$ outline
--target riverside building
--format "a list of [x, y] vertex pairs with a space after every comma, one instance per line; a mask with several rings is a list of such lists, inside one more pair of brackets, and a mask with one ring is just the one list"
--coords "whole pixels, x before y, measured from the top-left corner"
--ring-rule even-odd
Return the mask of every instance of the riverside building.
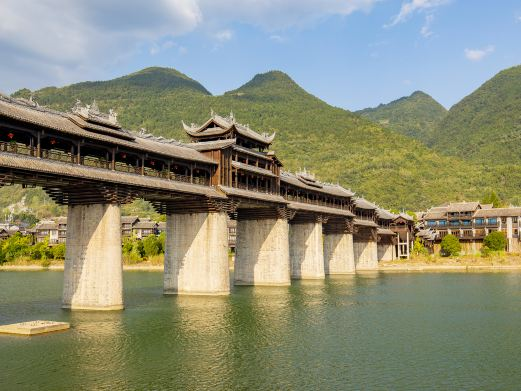
[[458, 202], [432, 208], [420, 215], [418, 236], [435, 252], [439, 252], [441, 240], [448, 234], [456, 235], [462, 244], [462, 253], [469, 254], [480, 252], [485, 236], [491, 232], [498, 231], [503, 232], [507, 240], [507, 251], [516, 253], [521, 251], [519, 231], [520, 227], [521, 207], [494, 208], [492, 204], [481, 204], [477, 202]]

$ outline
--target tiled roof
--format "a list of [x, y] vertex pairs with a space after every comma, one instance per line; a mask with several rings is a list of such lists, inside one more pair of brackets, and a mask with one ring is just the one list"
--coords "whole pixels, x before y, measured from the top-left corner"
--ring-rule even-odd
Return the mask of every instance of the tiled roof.
[[378, 209], [378, 207], [374, 204], [370, 202], [363, 198], [359, 197], [359, 198], [354, 199], [355, 207], [359, 209], [374, 210]]
[[254, 166], [247, 164], [234, 161], [232, 163], [233, 168], [241, 169], [247, 171], [266, 176], [275, 177], [277, 176], [269, 170]]
[[473, 217], [510, 217], [521, 216], [521, 207], [512, 207], [508, 208], [503, 208], [483, 209], [477, 210]]
[[384, 220], [393, 220], [398, 216], [388, 211], [384, 209], [378, 208], [376, 212], [378, 218]]
[[175, 144], [157, 141], [150, 136], [144, 137], [133, 133], [133, 140], [123, 139], [109, 133], [114, 132], [121, 133], [121, 131], [106, 128], [107, 132], [99, 133], [90, 129], [84, 129], [75, 122], [71, 120], [70, 114], [60, 112], [36, 106], [30, 106], [17, 99], [10, 98], [0, 94], [0, 115], [5, 117], [50, 129], [67, 134], [116, 145], [127, 148], [143, 150], [143, 152], [155, 153], [170, 157], [213, 164], [217, 164], [211, 159], [191, 148], [189, 148], [180, 143]]
[[378, 227], [378, 223], [377, 225], [374, 221], [358, 219], [355, 218], [354, 220], [354, 224], [359, 226], [374, 227]]
[[309, 204], [297, 202], [290, 202], [287, 208], [299, 211], [306, 211], [318, 213], [348, 217], [354, 217], [354, 214], [347, 210], [337, 209], [335, 208], [318, 205]]
[[346, 189], [339, 185], [335, 185], [323, 183], [318, 181], [319, 187], [310, 185], [309, 182], [301, 181], [296, 174], [291, 173], [283, 171], [281, 174], [281, 181], [294, 186], [328, 195], [344, 197], [350, 198], [355, 194], [347, 189]]
[[227, 195], [246, 198], [254, 199], [258, 200], [285, 204], [286, 202], [282, 196], [274, 194], [264, 193], [236, 188], [219, 185], [218, 188], [220, 189]]
[[[251, 129], [248, 125], [243, 125], [236, 122], [232, 113], [229, 117], [223, 117], [216, 114], [212, 114], [211, 118], [202, 125], [200, 126], [193, 124], [190, 127], [183, 122], [183, 126], [186, 132], [192, 137], [211, 136], [215, 136], [225, 134], [234, 129], [240, 134], [244, 136], [265, 144], [271, 144], [275, 136], [275, 133], [269, 136], [266, 134], [260, 134]], [[217, 125], [213, 127], [210, 127], [211, 124]]]

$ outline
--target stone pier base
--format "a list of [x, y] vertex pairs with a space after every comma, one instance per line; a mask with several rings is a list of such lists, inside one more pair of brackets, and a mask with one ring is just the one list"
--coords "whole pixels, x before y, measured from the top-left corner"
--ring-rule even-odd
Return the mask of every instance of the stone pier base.
[[378, 261], [390, 261], [394, 259], [394, 245], [391, 243], [378, 243], [377, 247], [378, 257]]
[[289, 244], [291, 271], [291, 279], [317, 279], [325, 277], [324, 266], [324, 257], [322, 231], [322, 222], [312, 222], [306, 223], [290, 224], [289, 229]]
[[230, 293], [228, 254], [228, 241], [227, 218], [226, 213], [196, 213], [192, 214], [173, 214], [167, 216], [167, 236], [165, 245], [164, 294], [218, 295], [224, 295]]
[[377, 243], [374, 241], [354, 241], [353, 247], [354, 247], [355, 266], [356, 270], [376, 270], [378, 267], [378, 260]]
[[95, 205], [77, 205], [68, 207], [66, 250], [64, 270], [63, 308], [87, 310], [119, 310], [124, 308], [123, 301], [121, 227], [120, 209], [118, 205], [110, 204], [99, 204]]
[[289, 237], [289, 229], [287, 220], [274, 218], [273, 219], [239, 220], [237, 224], [237, 231], [236, 254], [234, 272], [234, 280], [236, 285], [290, 285]]
[[324, 235], [324, 255], [325, 273], [329, 275], [342, 274], [349, 274], [355, 272], [355, 266], [353, 244], [353, 235], [344, 233], [332, 233]]

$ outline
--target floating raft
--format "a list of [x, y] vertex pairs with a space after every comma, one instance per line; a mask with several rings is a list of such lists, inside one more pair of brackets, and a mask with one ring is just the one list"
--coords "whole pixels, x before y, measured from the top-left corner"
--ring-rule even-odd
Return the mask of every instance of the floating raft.
[[31, 321], [6, 325], [0, 325], [0, 333], [10, 334], [25, 335], [35, 335], [69, 329], [70, 328], [70, 324], [66, 322], [60, 322], [40, 320]]

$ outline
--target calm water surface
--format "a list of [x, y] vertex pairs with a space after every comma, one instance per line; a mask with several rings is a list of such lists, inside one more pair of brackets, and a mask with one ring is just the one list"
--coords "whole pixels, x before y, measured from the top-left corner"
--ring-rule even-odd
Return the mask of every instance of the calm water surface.
[[37, 319], [70, 321], [73, 327], [70, 331], [29, 338], [0, 335], [0, 390], [160, 390], [173, 389], [196, 390], [248, 390], [385, 389], [414, 390], [420, 389], [513, 390], [521, 388], [521, 273], [368, 274], [329, 279], [325, 281], [296, 283], [286, 288], [235, 288], [229, 297], [163, 297], [162, 292], [162, 272], [126, 272], [124, 276], [126, 311], [110, 313], [68, 312], [60, 309], [62, 272], [0, 272], [0, 324]]

